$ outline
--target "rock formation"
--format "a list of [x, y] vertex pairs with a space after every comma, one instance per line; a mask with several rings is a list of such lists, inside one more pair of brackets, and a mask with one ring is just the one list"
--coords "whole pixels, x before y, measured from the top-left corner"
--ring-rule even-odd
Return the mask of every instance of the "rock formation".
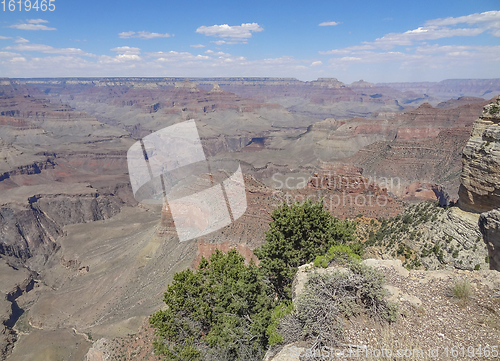
[[482, 213], [479, 219], [479, 225], [484, 241], [487, 245], [489, 255], [490, 269], [494, 269], [500, 271], [500, 210], [498, 209], [483, 213]]
[[215, 83], [214, 84], [214, 85], [211, 91], [209, 92], [212, 93], [221, 93], [224, 91], [220, 88], [219, 84]]
[[56, 239], [63, 234], [63, 227], [67, 225], [91, 222], [110, 218], [118, 213], [122, 205], [116, 198], [98, 194], [97, 190], [82, 184], [71, 185], [62, 183], [57, 185], [43, 185], [19, 187], [10, 190], [8, 197], [3, 192], [0, 196], [0, 218], [2, 225], [0, 232], [0, 254], [7, 256], [12, 256], [20, 260], [25, 260], [38, 254], [43, 260], [47, 254], [51, 254], [58, 247]]
[[460, 207], [466, 211], [479, 213], [484, 212], [500, 207], [500, 96], [496, 101], [485, 106], [482, 115], [474, 122], [471, 137], [464, 148], [462, 160], [463, 166], [461, 178], [461, 184], [459, 192], [459, 199]]
[[465, 211], [477, 213], [484, 212], [480, 215], [478, 224], [488, 249], [490, 269], [500, 270], [500, 208], [500, 171], [500, 95], [497, 100], [485, 106], [482, 115], [474, 122], [471, 136], [463, 151], [463, 166], [461, 178], [461, 185], [459, 191], [459, 205]]

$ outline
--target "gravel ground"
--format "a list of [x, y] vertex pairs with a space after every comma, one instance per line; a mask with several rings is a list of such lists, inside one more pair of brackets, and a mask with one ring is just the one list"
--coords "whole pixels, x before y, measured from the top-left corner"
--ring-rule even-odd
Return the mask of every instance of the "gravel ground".
[[[500, 277], [500, 273], [495, 271], [435, 271], [431, 272], [421, 271], [408, 272], [406, 276], [391, 267], [381, 267], [380, 269], [386, 276], [388, 288], [393, 292], [392, 299], [400, 303], [400, 316], [397, 322], [390, 325], [378, 323], [371, 319], [360, 317], [347, 323], [345, 332], [347, 343], [366, 346], [367, 350], [360, 359], [405, 360], [479, 360], [500, 359]], [[452, 295], [451, 289], [458, 280], [465, 280], [470, 286], [471, 294], [469, 298], [460, 300]], [[386, 350], [383, 354], [382, 347]]]

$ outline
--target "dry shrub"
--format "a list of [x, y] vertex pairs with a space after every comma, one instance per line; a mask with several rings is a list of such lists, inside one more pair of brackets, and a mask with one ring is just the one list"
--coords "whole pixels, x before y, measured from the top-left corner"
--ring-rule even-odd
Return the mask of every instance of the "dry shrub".
[[386, 291], [383, 287], [384, 276], [373, 268], [360, 264], [354, 263], [349, 265], [348, 273], [335, 271], [329, 274], [320, 274], [314, 273], [310, 275], [303, 292], [298, 297], [294, 311], [282, 319], [278, 330], [283, 337], [285, 344], [303, 340], [309, 342], [312, 350], [319, 350], [325, 346], [332, 347], [342, 345], [344, 319], [364, 313], [381, 321], [395, 322], [397, 318], [398, 312], [398, 305], [385, 301]]

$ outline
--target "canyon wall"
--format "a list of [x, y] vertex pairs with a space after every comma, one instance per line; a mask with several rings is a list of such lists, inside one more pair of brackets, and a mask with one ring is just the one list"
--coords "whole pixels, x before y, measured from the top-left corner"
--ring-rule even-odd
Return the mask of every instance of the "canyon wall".
[[500, 271], [500, 210], [496, 209], [488, 212], [482, 213], [479, 219], [479, 227], [483, 236], [485, 243], [487, 244], [489, 257], [490, 269], [494, 269]]
[[481, 213], [478, 224], [488, 249], [490, 268], [500, 271], [500, 95], [497, 100], [485, 106], [482, 115], [474, 122], [470, 138], [463, 150], [461, 184], [459, 191], [459, 204], [462, 209], [469, 212]]
[[482, 115], [474, 122], [471, 137], [464, 148], [462, 159], [463, 166], [461, 178], [461, 185], [459, 190], [460, 206], [464, 210], [478, 213], [488, 211], [492, 209], [500, 207], [500, 96], [496, 101], [484, 107]]

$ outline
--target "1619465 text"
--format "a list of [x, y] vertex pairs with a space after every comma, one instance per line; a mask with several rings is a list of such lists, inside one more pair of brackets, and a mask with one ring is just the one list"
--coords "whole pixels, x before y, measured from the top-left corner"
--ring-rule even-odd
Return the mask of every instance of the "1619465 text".
[[27, 11], [25, 12], [34, 11], [55, 11], [56, 7], [55, 6], [55, 0], [2, 0], [0, 3], [1, 7], [4, 12], [9, 11], [13, 12], [16, 11]]

